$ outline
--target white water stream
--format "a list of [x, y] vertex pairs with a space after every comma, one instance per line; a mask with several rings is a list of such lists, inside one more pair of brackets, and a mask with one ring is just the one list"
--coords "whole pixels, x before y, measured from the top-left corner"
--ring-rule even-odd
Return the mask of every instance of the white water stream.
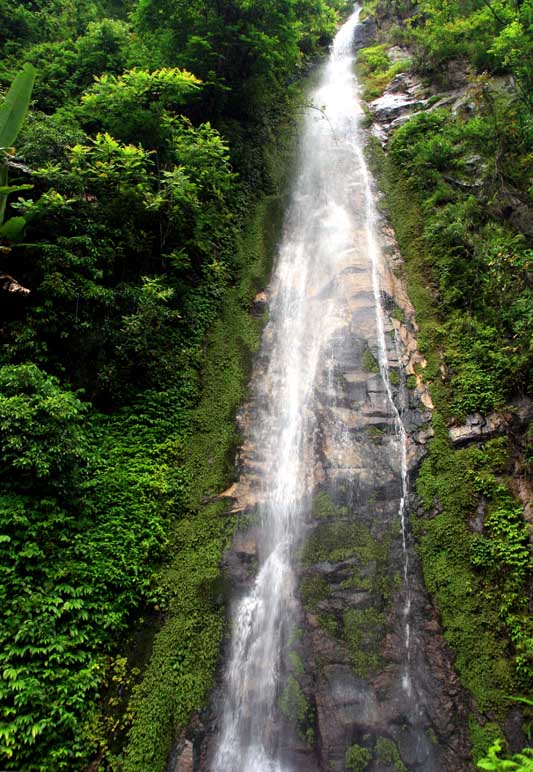
[[[338, 33], [311, 102], [324, 114], [309, 109], [303, 128], [298, 171], [273, 280], [270, 320], [264, 335], [269, 339], [269, 362], [261, 378], [253, 439], [264, 455], [259, 570], [251, 591], [237, 603], [234, 613], [231, 650], [226, 673], [220, 734], [212, 768], [215, 772], [291, 772], [279, 753], [274, 716], [282, 687], [279, 682], [282, 654], [296, 609], [295, 554], [302, 538], [310, 499], [315, 483], [315, 452], [319, 434], [314, 398], [318, 380], [328, 380], [328, 369], [332, 372], [332, 343], [346, 318], [347, 283], [358, 282], [376, 311], [366, 323], [370, 325], [396, 433], [391, 440], [401, 480], [400, 518], [404, 551], [405, 606], [404, 611], [406, 657], [403, 684], [407, 693], [411, 689], [409, 671], [409, 614], [410, 608], [405, 513], [407, 490], [406, 436], [398, 410], [393, 404], [386, 349], [385, 325], [381, 304], [381, 256], [375, 232], [376, 215], [359, 125], [362, 114], [353, 68], [354, 60], [352, 41], [359, 14], [357, 9]], [[332, 437], [333, 446], [344, 438]]]

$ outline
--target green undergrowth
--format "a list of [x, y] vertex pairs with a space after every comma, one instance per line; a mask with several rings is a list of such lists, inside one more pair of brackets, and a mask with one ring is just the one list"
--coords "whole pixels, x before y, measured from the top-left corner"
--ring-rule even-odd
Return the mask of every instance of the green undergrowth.
[[[107, 416], [82, 401], [35, 365], [0, 368], [0, 410], [3, 442], [0, 463], [7, 483], [0, 499], [0, 540], [3, 568], [2, 603], [5, 619], [2, 629], [4, 687], [2, 697], [9, 723], [2, 727], [4, 768], [42, 771], [70, 769], [92, 757], [101, 759], [109, 770], [163, 770], [176, 732], [202, 703], [212, 683], [223, 627], [220, 555], [233, 525], [214, 498], [231, 481], [236, 438], [234, 412], [244, 397], [251, 356], [259, 342], [260, 323], [247, 313], [255, 292], [266, 283], [273, 251], [278, 204], [274, 196], [261, 200], [243, 231], [238, 253], [241, 281], [226, 290], [221, 313], [201, 350], [191, 346], [188, 366], [158, 391], [146, 389], [134, 404]], [[131, 726], [126, 761], [122, 749]]]
[[[0, 673], [0, 767], [19, 772], [66, 772], [88, 768], [162, 771], [172, 739], [205, 697], [212, 679], [222, 628], [219, 559], [231, 527], [215, 497], [232, 481], [235, 444], [234, 411], [244, 396], [246, 376], [261, 324], [247, 315], [254, 292], [264, 287], [286, 176], [302, 73], [330, 40], [345, 2], [200, 3], [43, 0], [38, 3], [0, 1], [0, 107], [10, 126], [0, 152], [0, 221], [10, 224], [0, 236], [1, 271], [19, 291], [0, 290]], [[29, 113], [23, 123], [33, 71], [22, 63], [34, 63], [36, 74]]]
[[475, 717], [470, 716], [469, 721], [469, 727], [472, 744], [472, 757], [475, 764], [483, 758], [493, 743], [501, 738], [501, 730], [497, 723], [493, 722], [487, 722], [482, 726], [476, 721]]
[[221, 601], [221, 552], [235, 524], [224, 513], [224, 503], [202, 503], [225, 489], [234, 474], [234, 451], [237, 441], [234, 418], [236, 409], [244, 399], [251, 356], [259, 344], [260, 323], [248, 314], [249, 305], [258, 288], [264, 285], [270, 269], [277, 202], [274, 198], [261, 201], [244, 233], [240, 249], [248, 260], [240, 284], [228, 292], [221, 317], [206, 342], [205, 363], [202, 369], [202, 399], [195, 413], [192, 430], [181, 451], [186, 476], [195, 482], [188, 489], [189, 516], [178, 522], [170, 537], [171, 561], [161, 574], [158, 584], [167, 609], [165, 625], [156, 638], [148, 668], [132, 700], [133, 720], [123, 768], [127, 772], [164, 769], [170, 748], [180, 727], [184, 727], [193, 711], [201, 708], [212, 685], [222, 639], [224, 614]]
[[[487, 74], [471, 83], [469, 110], [453, 113], [446, 109], [419, 112], [390, 135], [386, 154], [377, 140], [369, 140], [369, 161], [384, 193], [384, 207], [394, 227], [405, 262], [402, 269], [419, 327], [418, 343], [428, 365], [419, 371], [430, 390], [436, 409], [433, 419], [434, 436], [419, 472], [417, 489], [427, 513], [413, 521], [427, 586], [439, 605], [446, 637], [456, 655], [456, 666], [462, 682], [474, 694], [477, 711], [469, 721], [475, 762], [483, 758], [497, 737], [502, 737], [505, 718], [516, 697], [529, 694], [533, 683], [533, 629], [528, 610], [532, 563], [523, 509], [510, 490], [510, 479], [517, 450], [517, 438], [506, 436], [460, 449], [452, 447], [447, 430], [451, 423], [463, 422], [468, 414], [511, 410], [514, 397], [527, 394], [531, 381], [532, 294], [528, 273], [532, 255], [530, 242], [502, 204], [511, 188], [526, 207], [532, 205], [529, 181], [531, 138], [525, 105], [504, 89], [497, 90]], [[434, 33], [439, 31], [436, 15], [432, 20]], [[503, 134], [500, 122], [505, 114], [506, 130]], [[518, 443], [527, 449], [526, 435]], [[524, 701], [525, 719], [531, 709]], [[515, 144], [508, 142], [509, 131], [515, 138]], [[417, 38], [423, 42], [422, 27]]]
[[[427, 510], [438, 507], [435, 516], [418, 520], [416, 525], [427, 587], [438, 599], [447, 639], [457, 654], [456, 665], [463, 682], [475, 696], [478, 708], [483, 714], [491, 710], [502, 719], [509, 706], [508, 695], [529, 689], [533, 667], [533, 627], [529, 616], [526, 589], [531, 562], [527, 531], [521, 512], [501, 477], [505, 470], [508, 448], [505, 438], [494, 439], [483, 446], [454, 450], [450, 445], [446, 427], [439, 415], [435, 414], [433, 424], [436, 434], [418, 477], [417, 490]], [[471, 523], [476, 519], [481, 497], [484, 503], [484, 533], [475, 532]]]
[[407, 772], [406, 768], [401, 759], [397, 745], [394, 741], [384, 737], [379, 737], [376, 743], [375, 757], [377, 761], [392, 768], [397, 772]]
[[345, 754], [345, 767], [352, 772], [364, 772], [372, 760], [373, 755], [372, 750], [363, 746], [356, 744], [352, 744], [347, 750]]
[[[439, 412], [432, 421], [437, 437], [429, 444], [429, 455], [422, 465], [417, 486], [427, 508], [437, 507], [438, 515], [418, 522], [419, 544], [427, 586], [437, 599], [443, 618], [447, 639], [457, 654], [457, 668], [463, 682], [473, 692], [480, 711], [494, 711], [502, 721], [509, 707], [508, 695], [526, 692], [531, 686], [533, 674], [533, 632], [527, 617], [526, 591], [531, 565], [523, 516], [506, 483], [510, 447], [500, 440], [487, 443], [486, 447], [454, 450], [448, 440], [446, 422], [474, 410], [483, 412], [502, 405], [511, 394], [515, 378], [505, 378], [501, 370], [514, 365], [505, 356], [505, 345], [496, 344], [496, 332], [483, 334], [483, 322], [474, 322], [467, 311], [455, 312], [444, 322], [444, 300], [435, 294], [434, 249], [424, 235], [429, 222], [407, 172], [385, 155], [376, 143], [370, 149], [372, 165], [385, 191], [387, 207], [405, 259], [405, 277], [420, 329], [419, 345], [428, 363], [423, 373]], [[467, 519], [473, 518], [482, 497], [488, 500], [483, 535], [473, 534]], [[442, 377], [442, 362], [454, 366], [450, 376]], [[499, 358], [502, 367], [494, 367], [494, 358]], [[494, 448], [499, 448], [497, 465]]]

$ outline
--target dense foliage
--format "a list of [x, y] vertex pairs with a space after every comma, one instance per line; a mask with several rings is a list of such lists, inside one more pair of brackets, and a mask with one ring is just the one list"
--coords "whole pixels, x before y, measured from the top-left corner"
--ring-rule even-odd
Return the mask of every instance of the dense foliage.
[[[93, 758], [105, 769], [163, 770], [175, 732], [202, 703], [214, 675], [223, 617], [218, 590], [220, 554], [230, 526], [218, 506], [204, 502], [226, 486], [235, 442], [234, 411], [242, 398], [249, 355], [257, 342], [257, 323], [247, 315], [248, 305], [268, 269], [268, 228], [279, 180], [273, 140], [287, 120], [294, 78], [330, 37], [343, 2], [332, 0], [204, 1], [124, 0], [0, 0], [0, 81], [7, 90], [25, 61], [36, 67], [32, 107], [19, 135], [0, 149], [0, 201], [14, 227], [1, 233], [0, 364], [0, 535], [2, 608], [0, 762], [4, 769], [51, 771], [83, 769]], [[30, 89], [34, 71], [27, 64], [25, 76]]]

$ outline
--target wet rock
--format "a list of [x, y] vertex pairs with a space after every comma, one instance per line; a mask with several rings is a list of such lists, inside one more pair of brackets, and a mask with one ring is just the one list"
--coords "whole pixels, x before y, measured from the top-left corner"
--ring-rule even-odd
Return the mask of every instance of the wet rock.
[[528, 470], [523, 470], [519, 464], [512, 479], [512, 486], [514, 491], [524, 508], [524, 518], [529, 527], [530, 535], [530, 540], [533, 544], [533, 484]]
[[194, 768], [194, 751], [192, 742], [186, 740], [178, 750], [176, 761], [170, 765], [167, 772], [193, 772]]
[[333, 761], [343, 757], [355, 727], [380, 727], [379, 707], [373, 691], [364, 680], [355, 677], [349, 665], [325, 665], [319, 683], [316, 699], [319, 737], [324, 756]]
[[434, 436], [434, 431], [430, 425], [429, 427], [422, 429], [414, 434], [414, 441], [418, 444], [422, 445], [426, 445]]
[[[433, 749], [430, 741], [423, 731], [417, 730], [405, 729], [401, 734], [398, 741], [398, 746], [402, 761], [406, 764], [408, 768], [417, 768], [424, 764], [432, 754]], [[432, 766], [427, 769], [436, 770], [436, 766]]]
[[234, 535], [232, 547], [233, 550], [239, 557], [251, 560], [257, 558], [257, 547], [258, 529], [254, 527], [242, 532], [238, 532]]
[[368, 104], [375, 120], [382, 124], [390, 124], [399, 118], [403, 118], [406, 113], [412, 113], [415, 109], [419, 109], [425, 105], [427, 101], [411, 96], [406, 93], [396, 93], [387, 91], [382, 95]]
[[449, 433], [450, 438], [455, 446], [462, 446], [475, 441], [485, 440], [506, 432], [509, 426], [510, 417], [509, 415], [494, 413], [485, 417], [478, 413], [467, 417], [464, 425], [451, 427]]
[[533, 210], [523, 199], [517, 191], [507, 187], [499, 192], [498, 196], [491, 204], [489, 208], [489, 212], [498, 218], [502, 218], [508, 220], [518, 231], [522, 232], [528, 236], [533, 236]]
[[268, 311], [269, 303], [270, 299], [268, 293], [265, 291], [260, 291], [255, 297], [252, 303], [251, 310], [251, 314], [256, 318], [262, 318], [264, 314]]
[[355, 50], [365, 47], [374, 42], [376, 34], [377, 28], [375, 19], [371, 16], [369, 16], [358, 25], [355, 30], [353, 43]]
[[487, 501], [485, 497], [481, 495], [476, 511], [476, 515], [469, 520], [469, 526], [470, 530], [474, 532], [479, 534], [483, 533], [484, 523], [485, 518], [487, 510]]

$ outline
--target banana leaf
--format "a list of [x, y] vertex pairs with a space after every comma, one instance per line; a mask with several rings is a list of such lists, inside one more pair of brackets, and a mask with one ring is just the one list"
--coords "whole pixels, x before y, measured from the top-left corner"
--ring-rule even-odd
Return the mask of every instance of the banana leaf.
[[13, 81], [0, 107], [0, 147], [7, 148], [13, 145], [19, 133], [28, 110], [35, 76], [35, 69], [30, 63], [26, 63]]

